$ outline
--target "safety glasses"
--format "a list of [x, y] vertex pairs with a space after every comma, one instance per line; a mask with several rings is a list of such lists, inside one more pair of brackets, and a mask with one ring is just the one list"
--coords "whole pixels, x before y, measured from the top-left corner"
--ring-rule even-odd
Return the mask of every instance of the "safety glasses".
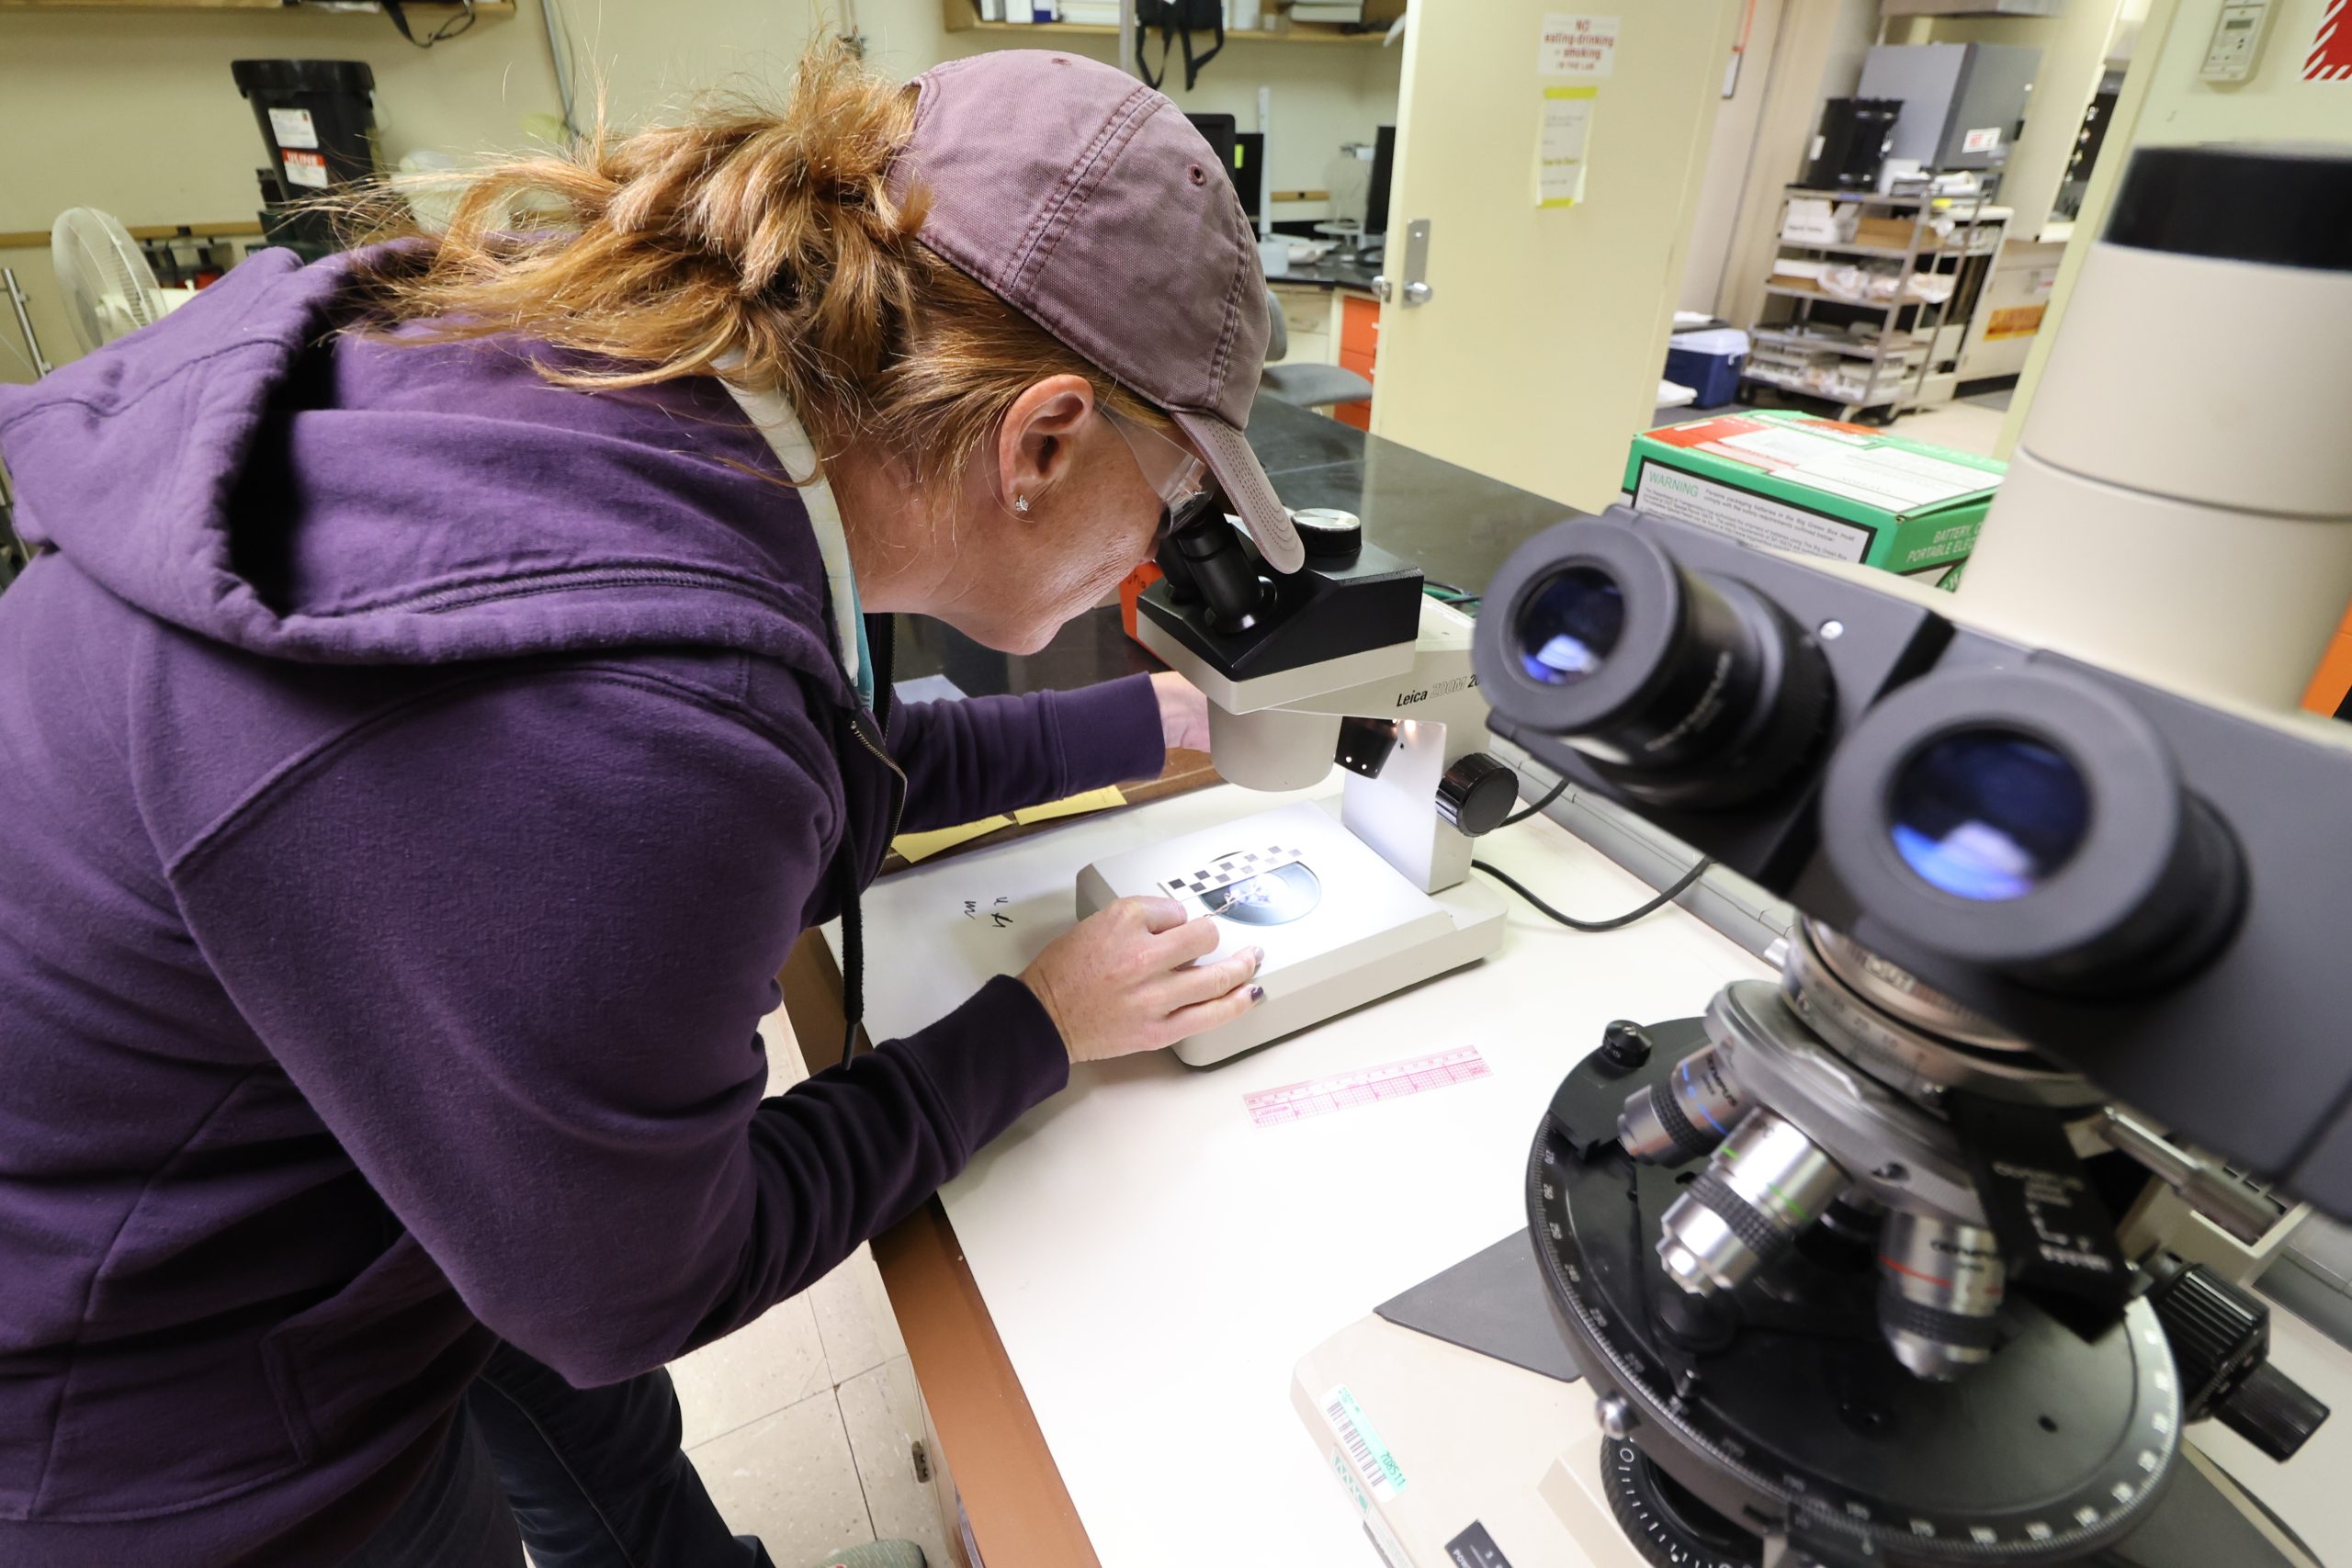
[[1190, 521], [1213, 496], [1205, 462], [1178, 443], [1148, 425], [1123, 417], [1103, 407], [1104, 418], [1127, 446], [1144, 479], [1163, 502], [1163, 511], [1154, 542], [1155, 547], [1175, 530]]

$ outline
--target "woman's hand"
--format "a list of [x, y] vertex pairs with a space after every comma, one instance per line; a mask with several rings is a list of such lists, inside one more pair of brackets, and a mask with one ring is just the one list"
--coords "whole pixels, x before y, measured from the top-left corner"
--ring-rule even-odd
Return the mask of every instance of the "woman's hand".
[[1058, 1029], [1072, 1062], [1092, 1061], [1156, 1049], [1239, 1018], [1263, 996], [1262, 988], [1250, 983], [1264, 955], [1256, 947], [1213, 965], [1194, 967], [1219, 942], [1213, 916], [1185, 921], [1181, 906], [1165, 897], [1128, 897], [1100, 910], [1049, 944], [1020, 978], [1035, 992]]
[[1150, 677], [1158, 699], [1165, 745], [1170, 750], [1181, 748], [1206, 751], [1210, 746], [1208, 705], [1204, 695], [1180, 673], [1163, 671]]

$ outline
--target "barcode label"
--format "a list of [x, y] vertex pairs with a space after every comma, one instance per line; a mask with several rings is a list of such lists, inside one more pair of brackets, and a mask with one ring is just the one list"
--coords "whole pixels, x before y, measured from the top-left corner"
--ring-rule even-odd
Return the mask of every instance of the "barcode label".
[[1406, 1485], [1406, 1476], [1350, 1391], [1344, 1384], [1333, 1387], [1321, 1403], [1328, 1421], [1359, 1476], [1374, 1495], [1384, 1501], [1392, 1500]]
[[1475, 1047], [1464, 1046], [1338, 1075], [1246, 1093], [1244, 1104], [1255, 1126], [1265, 1127], [1419, 1093], [1490, 1076], [1490, 1069]]

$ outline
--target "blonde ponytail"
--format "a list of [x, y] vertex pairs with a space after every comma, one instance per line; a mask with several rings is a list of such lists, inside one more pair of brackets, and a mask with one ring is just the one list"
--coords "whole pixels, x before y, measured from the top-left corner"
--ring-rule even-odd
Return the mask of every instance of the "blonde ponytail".
[[639, 386], [712, 373], [786, 396], [825, 453], [869, 445], [906, 462], [926, 490], [949, 487], [1023, 389], [1057, 373], [1082, 376], [1114, 412], [1162, 425], [1166, 418], [919, 242], [924, 193], [890, 194], [890, 167], [912, 133], [914, 90], [872, 75], [835, 44], [804, 56], [789, 104], [778, 113], [743, 101], [711, 101], [685, 123], [614, 135], [600, 125], [571, 154], [501, 161], [451, 176], [454, 215], [443, 234], [420, 236], [393, 186], [345, 205], [356, 232], [413, 243], [370, 253], [361, 273], [372, 326], [413, 325], [403, 342], [510, 336], [565, 352], [538, 366], [549, 381], [589, 389]]

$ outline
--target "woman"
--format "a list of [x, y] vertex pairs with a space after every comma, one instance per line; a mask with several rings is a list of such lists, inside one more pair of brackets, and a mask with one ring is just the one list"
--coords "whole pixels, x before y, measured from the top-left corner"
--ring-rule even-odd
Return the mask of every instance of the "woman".
[[1161, 1046], [1251, 1006], [1253, 957], [1197, 968], [1215, 939], [1166, 901], [1130, 901], [1092, 918], [922, 1032], [770, 1100], [755, 1027], [798, 933], [854, 902], [891, 837], [1159, 771], [1168, 744], [1201, 737], [1202, 699], [1168, 676], [1042, 697], [899, 706], [859, 610], [936, 615], [997, 649], [1034, 650], [1147, 556], [1167, 514], [1217, 480], [1278, 566], [1295, 565], [1296, 540], [1240, 434], [1267, 331], [1248, 227], [1209, 150], [1166, 100], [1100, 64], [1023, 51], [948, 64], [902, 90], [817, 59], [783, 116], [741, 112], [476, 175], [450, 233], [304, 266], [265, 252], [157, 327], [0, 401], [0, 439], [39, 557], [0, 605], [0, 1565], [514, 1564], [520, 1526], [539, 1565], [764, 1562], [727, 1535], [683, 1456], [664, 1364], [811, 1283], [1067, 1079], [1068, 1063]]

